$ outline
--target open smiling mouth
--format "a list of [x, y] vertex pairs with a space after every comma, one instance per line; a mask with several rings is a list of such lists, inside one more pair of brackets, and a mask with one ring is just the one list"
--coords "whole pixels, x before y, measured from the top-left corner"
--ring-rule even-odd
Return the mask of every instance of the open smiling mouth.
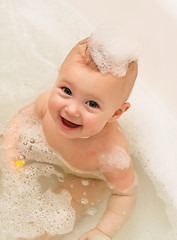
[[61, 116], [62, 122], [62, 123], [65, 127], [70, 128], [76, 128], [82, 126], [77, 124], [76, 124], [69, 121], [62, 117]]

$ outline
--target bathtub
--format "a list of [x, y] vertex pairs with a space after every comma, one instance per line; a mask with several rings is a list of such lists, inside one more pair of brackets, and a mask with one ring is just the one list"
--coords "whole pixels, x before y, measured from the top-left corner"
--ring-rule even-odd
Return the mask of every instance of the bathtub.
[[[117, 11], [113, 10], [112, 19], [122, 25], [131, 20], [140, 39], [141, 50], [139, 64], [139, 74], [133, 91], [130, 97], [131, 108], [120, 120], [129, 140], [130, 148], [135, 168], [138, 178], [138, 189], [137, 204], [129, 221], [113, 239], [140, 240], [176, 240], [177, 236], [177, 179], [176, 175], [177, 167], [176, 161], [177, 157], [177, 108], [175, 108], [176, 91], [177, 89], [175, 68], [176, 30], [176, 20], [170, 8], [165, 9], [165, 3], [158, 1], [137, 1], [133, 1], [116, 1]], [[46, 1], [38, 0], [34, 1], [22, 0], [1, 0], [0, 7], [0, 29], [1, 33], [0, 46], [0, 81], [1, 85], [0, 100], [0, 135], [2, 136], [9, 119], [23, 106], [34, 100], [41, 92], [51, 88], [56, 79], [57, 69], [64, 59], [66, 55], [76, 42], [90, 34], [94, 26], [104, 21], [109, 21], [104, 8], [99, 19], [97, 15], [98, 11], [94, 8], [95, 18], [88, 14], [85, 3], [72, 0], [63, 1], [57, 0]], [[67, 240], [76, 239], [83, 233], [94, 227], [105, 209], [106, 199], [98, 208], [97, 214], [93, 217], [84, 215], [82, 219], [76, 226], [73, 232], [60, 239]], [[99, 2], [89, 2], [91, 7], [95, 6], [99, 7]], [[2, 240], [10, 239], [3, 235]], [[106, 1], [101, 1], [103, 5]], [[170, 40], [170, 44], [165, 41]]]

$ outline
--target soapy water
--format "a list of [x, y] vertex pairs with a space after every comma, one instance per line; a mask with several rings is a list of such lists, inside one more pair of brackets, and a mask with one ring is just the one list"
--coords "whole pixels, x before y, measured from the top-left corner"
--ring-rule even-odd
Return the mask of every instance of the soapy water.
[[96, 236], [95, 236], [93, 240], [110, 240], [111, 238], [107, 236], [104, 235], [104, 234], [100, 234]]
[[[90, 195], [90, 188], [92, 192], [98, 185], [100, 181], [96, 180], [84, 179], [72, 176], [71, 174], [65, 174], [61, 168], [64, 160], [50, 148], [45, 139], [42, 129], [42, 125], [40, 120], [36, 115], [34, 111], [34, 104], [19, 112], [15, 122], [7, 127], [6, 133], [15, 138], [15, 149], [16, 156], [14, 159], [16, 162], [16, 169], [10, 169], [5, 157], [0, 158], [1, 162], [2, 172], [1, 171], [2, 194], [0, 204], [4, 208], [0, 213], [0, 217], [2, 221], [0, 228], [0, 232], [8, 237], [7, 233], [11, 233], [15, 237], [31, 238], [42, 235], [46, 232], [50, 235], [65, 235], [69, 232], [72, 232], [74, 226], [76, 213], [72, 206], [71, 202], [73, 198], [80, 205], [87, 208], [100, 202], [100, 196], [105, 194], [98, 194], [98, 198], [94, 197], [87, 198], [87, 195]], [[94, 216], [96, 212], [93, 207], [84, 213], [90, 216]], [[12, 148], [10, 143], [5, 147], [5, 151]], [[73, 192], [77, 192], [77, 198], [73, 197]], [[96, 189], [97, 193], [92, 194], [95, 196], [100, 190]], [[55, 183], [55, 188], [53, 188], [53, 180]], [[78, 188], [78, 182], [82, 185]], [[48, 179], [43, 178], [48, 176]], [[10, 211], [7, 210], [9, 206]], [[101, 188], [103, 192], [105, 191]]]
[[[168, 111], [163, 107], [159, 101], [149, 89], [147, 86], [141, 83], [142, 84], [135, 88], [130, 101], [137, 106], [136, 108], [121, 119], [122, 125], [124, 129], [128, 129], [127, 134], [129, 141], [132, 155], [138, 159], [145, 172], [149, 177], [154, 185], [157, 195], [163, 200], [166, 205], [165, 209], [172, 229], [161, 238], [171, 240], [176, 239], [177, 215], [177, 192], [173, 189], [176, 189], [176, 181], [174, 181], [177, 167], [176, 162], [177, 152], [176, 148], [177, 130], [176, 125], [172, 118], [168, 115]], [[128, 123], [127, 118], [131, 118], [131, 128]], [[137, 100], [141, 98], [141, 103]], [[142, 125], [147, 127], [141, 128]], [[142, 107], [146, 105], [146, 109]], [[151, 116], [149, 116], [150, 110], [151, 112]], [[150, 117], [153, 116], [153, 121]], [[142, 146], [139, 148], [136, 146]]]
[[[34, 2], [1, 0], [0, 11], [3, 22], [1, 44], [1, 59], [0, 70], [1, 84], [0, 103], [2, 111], [0, 113], [0, 142], [5, 131], [4, 130], [10, 118], [24, 105], [34, 100], [39, 93], [51, 87], [55, 80], [57, 69], [70, 49], [81, 39], [90, 35], [91, 29], [71, 8], [60, 1], [53, 0], [49, 3], [39, 0]], [[128, 137], [134, 164], [139, 179], [137, 202], [134, 212], [130, 220], [120, 231], [114, 239], [138, 240], [142, 239], [165, 240], [175, 240], [177, 236], [177, 209], [176, 152], [176, 127], [156, 99], [144, 85], [139, 83], [134, 89], [131, 98], [132, 107], [120, 121]], [[0, 225], [2, 240], [16, 239], [19, 231], [23, 236], [33, 236], [45, 232], [40, 227], [40, 218], [50, 233], [72, 230], [73, 226], [74, 212], [70, 205], [71, 197], [67, 190], [57, 195], [53, 193], [53, 189], [63, 180], [62, 171], [50, 164], [33, 162], [25, 166], [24, 175], [12, 172], [1, 164], [0, 187], [0, 210], [3, 221]], [[96, 225], [106, 206], [106, 201], [93, 210], [93, 215], [84, 215], [72, 232], [61, 238], [67, 240], [76, 239]], [[63, 229], [58, 229], [55, 222], [69, 212], [70, 220]], [[63, 212], [57, 212], [59, 203]], [[25, 214], [29, 209], [33, 214]], [[1, 161], [4, 155], [1, 150]], [[34, 11], [39, 7], [40, 11]], [[42, 204], [38, 198], [42, 198]]]
[[[10, 168], [4, 160], [4, 156], [2, 154], [2, 148], [1, 151], [1, 156], [0, 161], [1, 161], [0, 184], [0, 217], [1, 221], [0, 230], [0, 238], [9, 239], [18, 239], [19, 237], [30, 238], [36, 237], [42, 235], [46, 232], [52, 236], [55, 235], [67, 235], [67, 233], [72, 232], [75, 224], [76, 216], [76, 211], [72, 208], [71, 203], [73, 197], [71, 192], [65, 189], [66, 186], [65, 181], [68, 175], [64, 173], [60, 167], [52, 164], [44, 163], [47, 159], [45, 159], [46, 151], [42, 163], [29, 159], [24, 154], [24, 166], [15, 170]], [[75, 183], [77, 184], [76, 181], [80, 181], [84, 191], [81, 189], [80, 205], [86, 206], [86, 210], [82, 212], [83, 217], [85, 215], [92, 217], [96, 215], [98, 211], [96, 207], [100, 199], [91, 198], [93, 201], [88, 200], [86, 196], [90, 194], [89, 186], [91, 185], [92, 192], [94, 186], [88, 178], [88, 180], [80, 178], [75, 179], [71, 177], [73, 184], [69, 184], [69, 189], [76, 188]], [[41, 154], [37, 160], [38, 161], [42, 160]], [[78, 189], [73, 189], [80, 194]], [[37, 140], [32, 144], [38, 144]], [[43, 149], [39, 149], [42, 155]], [[28, 144], [24, 145], [28, 148]], [[64, 183], [64, 187], [61, 185]], [[77, 201], [79, 205], [79, 200], [77, 200]], [[88, 208], [87, 206], [93, 206]]]
[[71, 200], [72, 198], [70, 194], [67, 190], [63, 190], [60, 194], [53, 193], [51, 187], [44, 192], [43, 193], [39, 179], [43, 176], [50, 178], [54, 174], [57, 178], [58, 182], [60, 182], [61, 173], [55, 170], [53, 166], [36, 163], [32, 163], [25, 167], [20, 173], [12, 171], [4, 167], [1, 172], [1, 189], [0, 202], [1, 206], [0, 211], [0, 217], [1, 221], [0, 230], [0, 237], [4, 236], [7, 239], [17, 239], [18, 237], [31, 238], [44, 234], [46, 230], [51, 235], [59, 234], [60, 235], [65, 234], [73, 230], [73, 226], [75, 221], [75, 212], [71, 205]]

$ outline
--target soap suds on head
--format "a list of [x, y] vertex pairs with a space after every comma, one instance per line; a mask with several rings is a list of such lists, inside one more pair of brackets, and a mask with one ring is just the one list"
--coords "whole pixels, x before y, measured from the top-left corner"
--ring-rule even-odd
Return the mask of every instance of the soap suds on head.
[[104, 74], [108, 73], [108, 72], [114, 75], [121, 77], [125, 76], [130, 63], [138, 60], [138, 54], [139, 50], [137, 44], [137, 40], [135, 40], [133, 35], [128, 31], [124, 28], [120, 28], [110, 24], [103, 24], [96, 29], [91, 35], [88, 44], [88, 48], [87, 50], [92, 59], [97, 66], [100, 72]]

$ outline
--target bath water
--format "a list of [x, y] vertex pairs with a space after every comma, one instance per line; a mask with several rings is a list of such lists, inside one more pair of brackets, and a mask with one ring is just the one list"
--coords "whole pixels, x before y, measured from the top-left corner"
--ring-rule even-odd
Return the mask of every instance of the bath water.
[[[0, 101], [0, 135], [1, 147], [4, 132], [9, 120], [20, 108], [34, 100], [40, 93], [52, 87], [57, 75], [57, 69], [70, 49], [80, 40], [90, 35], [92, 28], [76, 11], [62, 1], [54, 0], [50, 1], [0, 0], [0, 31], [1, 35], [0, 44], [0, 80], [1, 84]], [[138, 190], [137, 203], [131, 218], [114, 239], [139, 240], [175, 240], [177, 236], [177, 182], [176, 173], [177, 167], [176, 163], [177, 155], [176, 145], [177, 135], [176, 125], [170, 117], [167, 111], [142, 81], [143, 77], [143, 71], [141, 71], [130, 99], [132, 107], [120, 120], [122, 126], [128, 137], [133, 161], [138, 179]], [[66, 190], [57, 196], [52, 191], [58, 183], [62, 181], [63, 172], [51, 164], [37, 163], [32, 163], [26, 166], [25, 178], [19, 174], [15, 175], [5, 168], [3, 164], [3, 153], [1, 150], [0, 215], [3, 220], [0, 225], [0, 239], [5, 240], [16, 239], [20, 230], [23, 235], [43, 233], [42, 223], [53, 234], [60, 231], [57, 218], [62, 225], [61, 218], [69, 213], [70, 221], [64, 231], [70, 231], [73, 226], [72, 218], [74, 214], [70, 206], [71, 197]], [[104, 211], [106, 204], [106, 198], [96, 209], [92, 209], [93, 215], [85, 213], [72, 232], [60, 238], [66, 240], [77, 239], [80, 235], [94, 227]], [[56, 212], [59, 202], [62, 207], [65, 202], [62, 212]], [[37, 213], [33, 206], [37, 206]], [[44, 221], [45, 216], [50, 216]]]

